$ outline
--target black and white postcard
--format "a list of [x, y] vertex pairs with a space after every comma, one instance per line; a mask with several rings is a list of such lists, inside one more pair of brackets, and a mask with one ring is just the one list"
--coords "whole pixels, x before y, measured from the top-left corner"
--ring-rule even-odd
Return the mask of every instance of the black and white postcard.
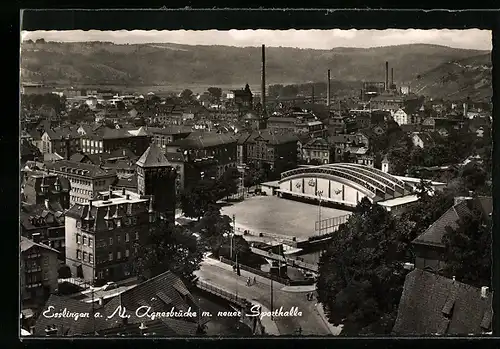
[[221, 30], [21, 31], [20, 65], [20, 335], [34, 337], [187, 337], [488, 335], [492, 330], [491, 242], [492, 238], [492, 32], [478, 29], [294, 30]]

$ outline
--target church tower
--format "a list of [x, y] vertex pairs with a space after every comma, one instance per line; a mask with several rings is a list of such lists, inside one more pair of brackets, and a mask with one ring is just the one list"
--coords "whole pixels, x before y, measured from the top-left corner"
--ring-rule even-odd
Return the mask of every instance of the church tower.
[[175, 183], [177, 174], [175, 169], [168, 161], [161, 150], [154, 144], [154, 143], [153, 142], [136, 163], [137, 167], [137, 176], [138, 194], [152, 198], [153, 210], [161, 216], [173, 223], [175, 219], [176, 193]]
[[381, 163], [382, 164], [382, 168], [381, 170], [386, 173], [389, 173], [390, 166], [390, 163], [388, 159], [387, 155], [385, 155]]

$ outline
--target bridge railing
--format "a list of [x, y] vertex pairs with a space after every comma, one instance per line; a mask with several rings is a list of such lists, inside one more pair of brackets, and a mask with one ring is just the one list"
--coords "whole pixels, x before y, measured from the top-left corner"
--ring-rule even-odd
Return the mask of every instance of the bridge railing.
[[[272, 279], [272, 280], [285, 285], [290, 285], [290, 280], [272, 274], [241, 264], [240, 265], [240, 269], [241, 269], [260, 276], [265, 278]], [[220, 260], [224, 263], [234, 266], [235, 264], [236, 263], [228, 259], [222, 257]]]
[[203, 281], [199, 280], [198, 279], [197, 286], [198, 288], [206, 291], [220, 297], [235, 303], [243, 307], [246, 307], [250, 305], [250, 304], [247, 300], [213, 285]]

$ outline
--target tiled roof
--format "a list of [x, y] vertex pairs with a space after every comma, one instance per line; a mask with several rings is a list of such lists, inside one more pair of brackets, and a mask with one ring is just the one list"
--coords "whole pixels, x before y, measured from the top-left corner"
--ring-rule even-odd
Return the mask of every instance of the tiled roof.
[[171, 135], [176, 134], [188, 134], [194, 131], [190, 128], [190, 127], [174, 125], [172, 125], [164, 128], [152, 127], [147, 127], [146, 130], [150, 135], [155, 134]]
[[178, 146], [184, 149], [200, 149], [222, 145], [226, 144], [237, 143], [237, 139], [231, 135], [225, 134], [221, 134], [213, 132], [193, 132], [186, 138], [174, 141], [168, 144], [174, 146]]
[[338, 143], [350, 143], [356, 140], [356, 136], [354, 135], [339, 134], [339, 135], [330, 136], [328, 139], [329, 142], [333, 144]]
[[142, 155], [137, 162], [137, 165], [141, 167], [170, 167], [171, 165], [163, 153], [158, 147], [155, 143], [152, 143], [146, 151]]
[[31, 143], [25, 140], [23, 140], [20, 145], [20, 153], [21, 157], [33, 155], [34, 156], [40, 156], [41, 154], [40, 150], [35, 146]]
[[427, 244], [437, 246], [443, 246], [442, 240], [444, 235], [446, 232], [446, 227], [449, 227], [453, 229], [457, 229], [459, 220], [464, 217], [472, 215], [472, 208], [480, 209], [485, 217], [488, 217], [492, 210], [492, 197], [479, 197], [474, 199], [462, 201], [450, 208], [439, 218], [423, 233], [414, 240], [413, 243], [422, 244]]
[[[93, 316], [85, 317], [81, 317], [76, 320], [71, 317], [50, 317], [44, 316], [42, 312], [36, 321], [34, 332], [35, 336], [45, 336], [46, 334], [45, 330], [48, 326], [57, 328], [57, 336], [75, 336], [94, 333], [93, 328], [99, 329], [106, 326], [106, 316], [95, 318]], [[49, 307], [54, 307], [50, 309], [52, 313], [62, 313], [65, 308], [67, 312], [74, 313], [83, 313], [92, 314], [92, 304], [76, 300], [68, 297], [64, 297], [52, 294], [47, 301], [44, 308], [44, 311], [49, 310]], [[95, 309], [96, 312], [100, 310], [102, 315], [101, 309]]]
[[326, 147], [329, 145], [327, 141], [325, 139], [321, 138], [316, 138], [309, 140], [303, 147], [319, 146], [323, 146]]
[[479, 334], [489, 331], [491, 327], [492, 311], [492, 296], [491, 292], [484, 300], [481, 296], [481, 289], [428, 272], [416, 268], [408, 274], [405, 281], [404, 288], [400, 302], [397, 317], [393, 331], [394, 335], [462, 335]]
[[247, 143], [252, 143], [258, 138], [262, 138], [270, 144], [275, 145], [289, 143], [299, 141], [296, 135], [288, 133], [284, 134], [277, 134], [269, 130], [264, 130], [262, 131], [254, 131], [251, 135], [247, 141]]
[[23, 236], [21, 236], [20, 247], [21, 252], [27, 251], [28, 250], [34, 246], [37, 246], [44, 249], [48, 251], [53, 251], [51, 252], [59, 253], [58, 251], [46, 245], [39, 243], [35, 243], [34, 241], [27, 238]]
[[68, 160], [61, 160], [56, 162], [50, 163], [46, 163], [46, 167], [50, 170], [55, 171], [62, 174], [71, 174], [83, 176], [90, 178], [99, 177], [104, 177], [116, 175], [116, 171], [112, 170], [105, 170], [98, 166], [92, 164], [80, 163]]
[[137, 177], [135, 174], [127, 177], [123, 177], [119, 178], [115, 185], [116, 187], [133, 188], [137, 188]]
[[86, 154], [76, 153], [72, 155], [69, 160], [75, 162], [81, 162], [86, 158]]

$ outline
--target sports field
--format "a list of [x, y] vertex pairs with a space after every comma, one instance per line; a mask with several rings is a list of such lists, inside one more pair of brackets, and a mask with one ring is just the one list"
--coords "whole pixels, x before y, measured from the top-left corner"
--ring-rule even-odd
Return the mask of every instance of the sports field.
[[[222, 213], [227, 215], [232, 218], [233, 213], [235, 216], [236, 226], [256, 232], [263, 232], [301, 237], [306, 237], [313, 236], [315, 224], [319, 217], [319, 212], [318, 205], [307, 204], [273, 196], [256, 196], [248, 198], [241, 202], [226, 206], [222, 208]], [[321, 219], [324, 219], [346, 215], [351, 212], [337, 209], [321, 207]]]

